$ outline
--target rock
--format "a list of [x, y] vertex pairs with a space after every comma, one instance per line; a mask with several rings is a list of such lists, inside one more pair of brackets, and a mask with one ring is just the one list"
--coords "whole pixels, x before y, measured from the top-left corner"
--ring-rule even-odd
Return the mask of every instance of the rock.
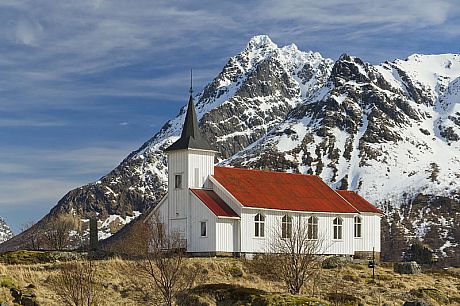
[[322, 263], [322, 267], [325, 269], [332, 269], [341, 267], [345, 265], [349, 260], [348, 258], [339, 256], [333, 256], [326, 258]]
[[410, 261], [412, 262], [405, 262], [395, 263], [394, 268], [394, 272], [401, 274], [416, 274], [421, 273], [421, 266], [414, 261]]
[[415, 301], [407, 301], [402, 305], [405, 306], [429, 306], [431, 305], [427, 302], [423, 300], [419, 300]]

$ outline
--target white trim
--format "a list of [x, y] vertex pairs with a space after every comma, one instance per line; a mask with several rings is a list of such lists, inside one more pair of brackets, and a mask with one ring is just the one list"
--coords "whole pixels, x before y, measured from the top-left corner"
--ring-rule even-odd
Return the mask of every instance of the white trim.
[[167, 200], [168, 194], [167, 192], [158, 203], [146, 217], [143, 221], [144, 222], [149, 219], [150, 219], [154, 212], [156, 212], [159, 208], [165, 201], [166, 198]]
[[[382, 213], [372, 212], [367, 212], [358, 210], [352, 203], [347, 200], [341, 195], [340, 194], [337, 190], [331, 189], [333, 190], [342, 198], [347, 202], [354, 208], [358, 211], [358, 214], [371, 214], [376, 215], [383, 216], [386, 214], [382, 212], [384, 211], [380, 212]], [[350, 190], [345, 190], [343, 191], [353, 192], [360, 196], [357, 192]], [[373, 206], [378, 209], [376, 206], [371, 203], [369, 203]]]
[[[200, 225], [200, 238], [208, 238], [208, 220], [203, 220], [199, 221]], [[207, 235], [202, 235], [202, 223], [206, 224], [205, 225], [205, 234]]]
[[[242, 218], [239, 217], [232, 217], [222, 216], [218, 216], [206, 205], [205, 205], [203, 201], [189, 189], [189, 192], [205, 207], [215, 218], [220, 219], [234, 219], [238, 220]], [[227, 203], [226, 205], [228, 205]]]
[[[361, 212], [352, 204], [342, 196], [340, 194], [338, 191], [333, 189], [328, 186], [332, 191], [333, 191], [346, 202], [357, 211], [358, 214], [361, 214]], [[346, 191], [348, 191], [347, 189]]]
[[247, 206], [245, 206], [238, 201], [234, 196], [219, 183], [218, 180], [213, 177], [213, 175], [209, 175], [209, 177], [210, 181], [214, 184], [220, 189], [222, 190], [222, 192], [233, 200], [239, 205], [240, 205], [240, 208], [244, 208]]
[[275, 211], [280, 212], [300, 213], [307, 214], [331, 214], [335, 215], [339, 214], [350, 215], [354, 215], [357, 213], [355, 212], [351, 213], [339, 212], [318, 212], [303, 210], [289, 210], [281, 209], [263, 208], [255, 207], [243, 206], [242, 208], [246, 209], [257, 210]]
[[[240, 220], [241, 218], [240, 216], [236, 217], [224, 216], [218, 216], [213, 213], [203, 202], [200, 198], [193, 193], [192, 189], [196, 189], [209, 191], [213, 191], [213, 189], [211, 188], [189, 188], [189, 191], [205, 206], [211, 211], [211, 213], [219, 219], [229, 219]], [[225, 204], [231, 208], [228, 204], [224, 201]]]
[[[184, 181], [183, 179], [184, 175], [184, 171], [180, 172], [177, 172], [173, 174], [174, 178], [174, 186], [173, 190], [175, 191], [177, 190], [181, 190], [186, 189], [183, 186]], [[180, 178], [180, 185], [181, 185], [180, 187], [176, 187], [176, 177], [179, 176]]]
[[219, 219], [227, 219], [240, 220], [241, 218], [242, 217], [238, 217], [222, 216], [215, 216]]
[[162, 151], [166, 154], [169, 154], [173, 152], [186, 151], [191, 151], [204, 152], [208, 152], [213, 153], [215, 154], [220, 152], [213, 150], [196, 149], [194, 148], [185, 148], [187, 149], [172, 150], [166, 151]]

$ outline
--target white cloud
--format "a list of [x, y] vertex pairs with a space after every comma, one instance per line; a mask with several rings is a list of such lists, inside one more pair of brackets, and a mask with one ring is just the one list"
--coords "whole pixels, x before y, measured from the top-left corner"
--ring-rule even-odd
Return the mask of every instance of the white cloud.
[[61, 120], [47, 119], [49, 120], [29, 119], [10, 119], [0, 118], [0, 127], [58, 127], [67, 125], [66, 121]]
[[82, 183], [78, 181], [67, 180], [62, 178], [54, 179], [48, 179], [42, 178], [32, 179], [22, 178], [17, 180], [13, 180], [7, 183], [3, 182], [0, 186], [0, 193], [3, 197], [0, 197], [0, 208], [3, 206], [30, 206], [32, 211], [35, 203], [45, 201], [49, 201], [49, 206], [50, 208], [56, 204], [58, 200], [70, 190], [79, 186]]
[[355, 0], [344, 2], [340, 0], [312, 1], [299, 0], [283, 1], [269, 0], [263, 2], [259, 8], [268, 18], [272, 18], [284, 20], [289, 19], [295, 19], [301, 23], [307, 22], [328, 27], [335, 25], [339, 25], [350, 26], [364, 24], [390, 24], [398, 26], [423, 27], [444, 23], [455, 6], [453, 2], [438, 0], [408, 0], [404, 1], [396, 0], [379, 1]]
[[43, 28], [39, 23], [35, 21], [22, 20], [17, 24], [16, 31], [16, 37], [17, 41], [25, 45], [34, 47], [38, 46], [39, 41], [43, 34]]

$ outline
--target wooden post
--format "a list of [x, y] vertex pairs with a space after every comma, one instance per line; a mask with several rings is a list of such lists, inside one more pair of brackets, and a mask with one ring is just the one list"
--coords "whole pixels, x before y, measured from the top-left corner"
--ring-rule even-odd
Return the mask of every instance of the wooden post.
[[91, 218], [90, 216], [90, 221], [89, 227], [90, 231], [89, 236], [90, 236], [89, 251], [93, 251], [91, 252], [97, 251], [98, 245], [98, 230], [97, 217], [93, 216]]
[[375, 284], [375, 247], [373, 247], [372, 260], [373, 277], [373, 281]]

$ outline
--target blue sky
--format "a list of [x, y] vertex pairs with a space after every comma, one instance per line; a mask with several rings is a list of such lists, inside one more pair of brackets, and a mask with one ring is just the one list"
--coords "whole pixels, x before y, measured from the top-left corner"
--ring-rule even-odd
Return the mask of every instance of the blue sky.
[[285, 1], [159, 1], [155, 0], [121, 1], [114, 0], [42, 1], [0, 0], [0, 213], [17, 233], [23, 223], [42, 218], [68, 190], [98, 179], [112, 169], [128, 154], [153, 135], [187, 100], [189, 69], [194, 68], [195, 90], [200, 90], [218, 74], [229, 57], [241, 51], [252, 36], [267, 33], [278, 46], [294, 43], [302, 50], [312, 50], [334, 59], [345, 52], [374, 63], [406, 57], [414, 53], [460, 53], [460, 7], [456, 1], [400, 0], [314, 1], [305, 0]]

